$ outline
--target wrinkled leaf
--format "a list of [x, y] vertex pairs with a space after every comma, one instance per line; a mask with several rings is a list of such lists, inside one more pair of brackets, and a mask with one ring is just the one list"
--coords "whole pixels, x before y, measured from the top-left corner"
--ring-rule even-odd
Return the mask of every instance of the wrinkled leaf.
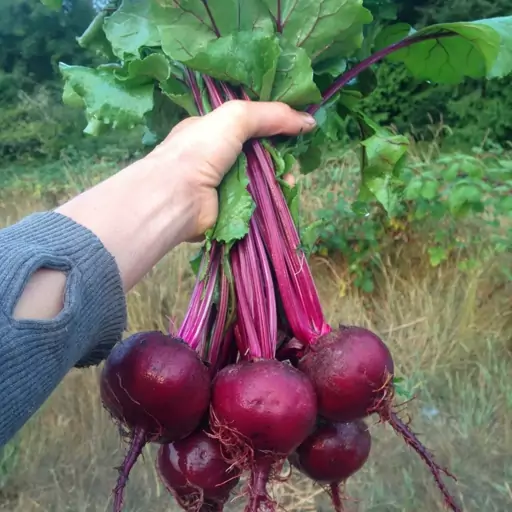
[[64, 104], [73, 108], [84, 108], [85, 104], [83, 98], [75, 92], [75, 91], [72, 87], [69, 82], [65, 82], [62, 97]]
[[110, 16], [104, 21], [104, 31], [113, 48], [115, 55], [122, 59], [128, 56], [139, 56], [139, 50], [143, 47], [157, 47], [161, 45], [159, 31], [154, 19], [151, 16], [151, 6], [154, 2], [150, 1], [130, 0], [123, 0], [121, 6]]
[[275, 35], [259, 31], [260, 32], [240, 32], [214, 40], [205, 49], [200, 51], [192, 58], [183, 61], [192, 69], [218, 79], [237, 85], [242, 84], [248, 86], [251, 92], [262, 100], [266, 101], [270, 98], [280, 52], [279, 42]]
[[192, 116], [197, 116], [199, 113], [195, 104], [194, 98], [192, 93], [185, 83], [174, 76], [170, 76], [166, 81], [160, 84], [161, 90], [176, 104], [184, 109]]
[[103, 25], [106, 17], [106, 13], [102, 11], [103, 12], [98, 13], [86, 29], [81, 36], [77, 37], [77, 42], [82, 48], [86, 48], [101, 54], [107, 58], [107, 60], [112, 61], [116, 58], [111, 45], [107, 38], [103, 29]]
[[193, 58], [200, 52], [208, 52], [210, 44], [220, 36], [226, 37], [240, 31], [263, 31], [270, 35], [274, 32], [272, 20], [260, 2], [247, 2], [242, 6], [239, 0], [208, 0], [208, 6], [212, 19], [201, 0], [182, 0], [178, 2], [167, 1], [151, 3], [151, 18], [154, 24], [158, 26], [164, 51], [175, 60], [185, 62]]
[[395, 213], [400, 200], [394, 185], [394, 176], [404, 163], [408, 147], [408, 140], [405, 136], [388, 134], [380, 132], [361, 142], [364, 148], [365, 154], [365, 164], [362, 168], [361, 196], [369, 191], [385, 209], [389, 216], [393, 216]]
[[[114, 128], [128, 128], [144, 123], [144, 115], [153, 108], [153, 91], [155, 87], [151, 84], [141, 85], [132, 83], [128, 80], [121, 81], [116, 78], [112, 70], [98, 69], [98, 70], [80, 66], [72, 66], [61, 63], [59, 67], [61, 73], [67, 84], [67, 97], [76, 101], [76, 95], [83, 99], [89, 124], [86, 132], [96, 136], [101, 129], [101, 125], [109, 125]], [[75, 94], [70, 94], [71, 89]]]
[[372, 22], [372, 17], [370, 11], [363, 7], [363, 0], [282, 0], [278, 2], [274, 0], [263, 0], [276, 20], [281, 23], [283, 36], [294, 45], [304, 49], [313, 61], [334, 56], [347, 56], [353, 53], [362, 43], [362, 31], [363, 25]]
[[[423, 80], [430, 80], [438, 83], [453, 84], [461, 82], [465, 77], [477, 78], [482, 77], [493, 78], [502, 77], [512, 72], [512, 17], [502, 17], [471, 22], [446, 23], [434, 25], [415, 31], [408, 25], [402, 23], [390, 26], [382, 31], [376, 39], [376, 49], [382, 49], [403, 39], [408, 36], [419, 41], [407, 47], [391, 53], [386, 57], [393, 62], [403, 62], [411, 73], [417, 78]], [[450, 35], [426, 40], [420, 40], [424, 37], [443, 33]]]
[[247, 167], [247, 160], [243, 154], [238, 159], [236, 163], [226, 175], [218, 189], [219, 197], [219, 213], [217, 221], [215, 225], [207, 234], [208, 241], [215, 240], [230, 246], [235, 242], [243, 238], [247, 235], [249, 228], [249, 222], [252, 216], [255, 206], [253, 199], [247, 190], [249, 182], [246, 171]]
[[171, 67], [169, 62], [163, 54], [154, 53], [142, 59], [136, 59], [129, 61], [123, 69], [115, 72], [115, 76], [120, 80], [129, 80], [133, 83], [147, 84], [156, 81], [164, 82], [169, 78], [171, 71]]
[[285, 102], [295, 107], [301, 107], [321, 101], [321, 94], [313, 79], [313, 73], [311, 61], [307, 54], [303, 49], [295, 47], [289, 43], [281, 41], [281, 54], [278, 61], [274, 85], [272, 91], [272, 100]]

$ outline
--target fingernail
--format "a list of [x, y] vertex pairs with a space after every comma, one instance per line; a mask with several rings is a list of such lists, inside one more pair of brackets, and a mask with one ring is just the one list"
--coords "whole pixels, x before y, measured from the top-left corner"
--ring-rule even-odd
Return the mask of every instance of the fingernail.
[[314, 117], [311, 114], [307, 113], [302, 113], [303, 118], [306, 123], [312, 126], [314, 126], [316, 125], [316, 121]]

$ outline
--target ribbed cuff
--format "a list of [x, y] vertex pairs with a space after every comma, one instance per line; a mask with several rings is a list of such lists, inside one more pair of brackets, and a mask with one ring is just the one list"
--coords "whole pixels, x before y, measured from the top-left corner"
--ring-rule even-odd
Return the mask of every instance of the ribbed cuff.
[[[40, 331], [42, 336], [64, 329], [77, 331], [69, 334], [70, 344], [62, 355], [70, 366], [82, 367], [97, 364], [107, 356], [114, 345], [119, 341], [126, 326], [126, 302], [118, 267], [113, 257], [94, 233], [67, 217], [55, 212], [46, 212], [31, 215], [14, 225], [2, 230], [0, 241], [5, 250], [0, 250], [3, 259], [0, 263], [0, 289], [3, 293], [1, 308], [9, 319], [13, 327], [23, 330], [30, 329]], [[12, 318], [12, 312], [30, 276], [39, 268], [51, 268], [68, 273], [63, 311], [54, 319], [46, 321], [16, 320]]]

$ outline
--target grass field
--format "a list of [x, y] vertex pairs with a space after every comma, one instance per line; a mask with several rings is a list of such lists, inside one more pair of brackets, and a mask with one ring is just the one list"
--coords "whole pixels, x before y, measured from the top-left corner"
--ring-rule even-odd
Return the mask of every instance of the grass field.
[[[450, 485], [467, 511], [503, 512], [512, 509], [512, 362], [510, 350], [512, 343], [511, 287], [496, 281], [498, 266], [512, 263], [510, 256], [470, 272], [460, 273], [454, 260], [433, 269], [428, 265], [424, 247], [415, 243], [386, 258], [374, 293], [369, 297], [343, 285], [344, 266], [342, 261], [322, 258], [313, 259], [312, 265], [329, 322], [363, 325], [372, 328], [388, 342], [401, 374], [407, 376], [419, 397], [409, 405], [414, 428], [443, 464], [447, 464], [458, 477], [458, 483]], [[98, 397], [98, 369], [72, 371], [41, 410], [22, 431], [18, 463], [0, 490], [0, 512], [101, 512], [109, 510], [111, 491], [124, 448]], [[364, 512], [429, 511], [443, 510], [428, 470], [386, 426], [371, 424], [374, 443], [369, 464], [347, 484], [347, 510]], [[183, 247], [171, 253], [129, 296], [129, 331], [166, 327], [168, 314], [181, 320], [186, 308], [193, 278], [187, 262], [193, 248]], [[159, 481], [154, 468], [154, 451], [151, 447], [134, 470], [127, 492], [127, 512], [160, 512], [176, 510]], [[5, 188], [0, 194], [0, 228], [31, 212], [51, 207], [63, 196], [60, 188], [44, 193], [36, 186], [32, 194]], [[276, 487], [276, 496], [287, 511], [330, 510], [321, 490], [295, 475]], [[306, 192], [305, 205], [321, 202], [320, 192]], [[87, 176], [100, 175], [109, 165], [99, 164], [87, 170]], [[236, 500], [227, 507], [231, 510], [240, 509], [241, 500]]]

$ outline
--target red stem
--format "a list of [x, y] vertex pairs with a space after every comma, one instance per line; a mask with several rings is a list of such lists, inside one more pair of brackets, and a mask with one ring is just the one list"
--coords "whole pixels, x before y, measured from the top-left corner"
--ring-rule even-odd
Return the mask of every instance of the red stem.
[[178, 332], [178, 337], [184, 340], [189, 346], [195, 350], [197, 349], [207, 334], [206, 329], [212, 310], [214, 294], [220, 267], [220, 252], [214, 244], [209, 254], [203, 257], [210, 257], [209, 268], [205, 278], [201, 280], [201, 272], [197, 278], [196, 283], [185, 318]]
[[283, 31], [282, 9], [281, 1], [282, 0], [277, 0], [277, 4], [276, 23], [276, 29], [278, 33], [282, 33]]
[[253, 315], [251, 315], [251, 305], [246, 294], [246, 289], [243, 283], [247, 279], [242, 272], [242, 261], [243, 253], [235, 248], [231, 252], [231, 256], [233, 279], [235, 284], [237, 300], [237, 326], [239, 334], [239, 341], [241, 345], [239, 349], [242, 354], [248, 354], [253, 358], [262, 358], [262, 353], [256, 329]]
[[309, 107], [306, 111], [313, 115], [327, 102], [346, 85], [360, 73], [372, 65], [386, 57], [392, 53], [417, 43], [438, 38], [454, 36], [458, 34], [451, 32], [446, 33], [430, 34], [419, 36], [411, 36], [403, 39], [376, 52], [372, 55], [360, 62], [355, 66], [340, 76], [323, 94], [323, 98], [321, 103]]
[[208, 354], [208, 361], [212, 366], [212, 370], [215, 374], [219, 370], [222, 365], [222, 346], [225, 335], [229, 301], [229, 285], [228, 280], [221, 268], [219, 282], [219, 302], [217, 307], [217, 311], [215, 323], [212, 332]]

